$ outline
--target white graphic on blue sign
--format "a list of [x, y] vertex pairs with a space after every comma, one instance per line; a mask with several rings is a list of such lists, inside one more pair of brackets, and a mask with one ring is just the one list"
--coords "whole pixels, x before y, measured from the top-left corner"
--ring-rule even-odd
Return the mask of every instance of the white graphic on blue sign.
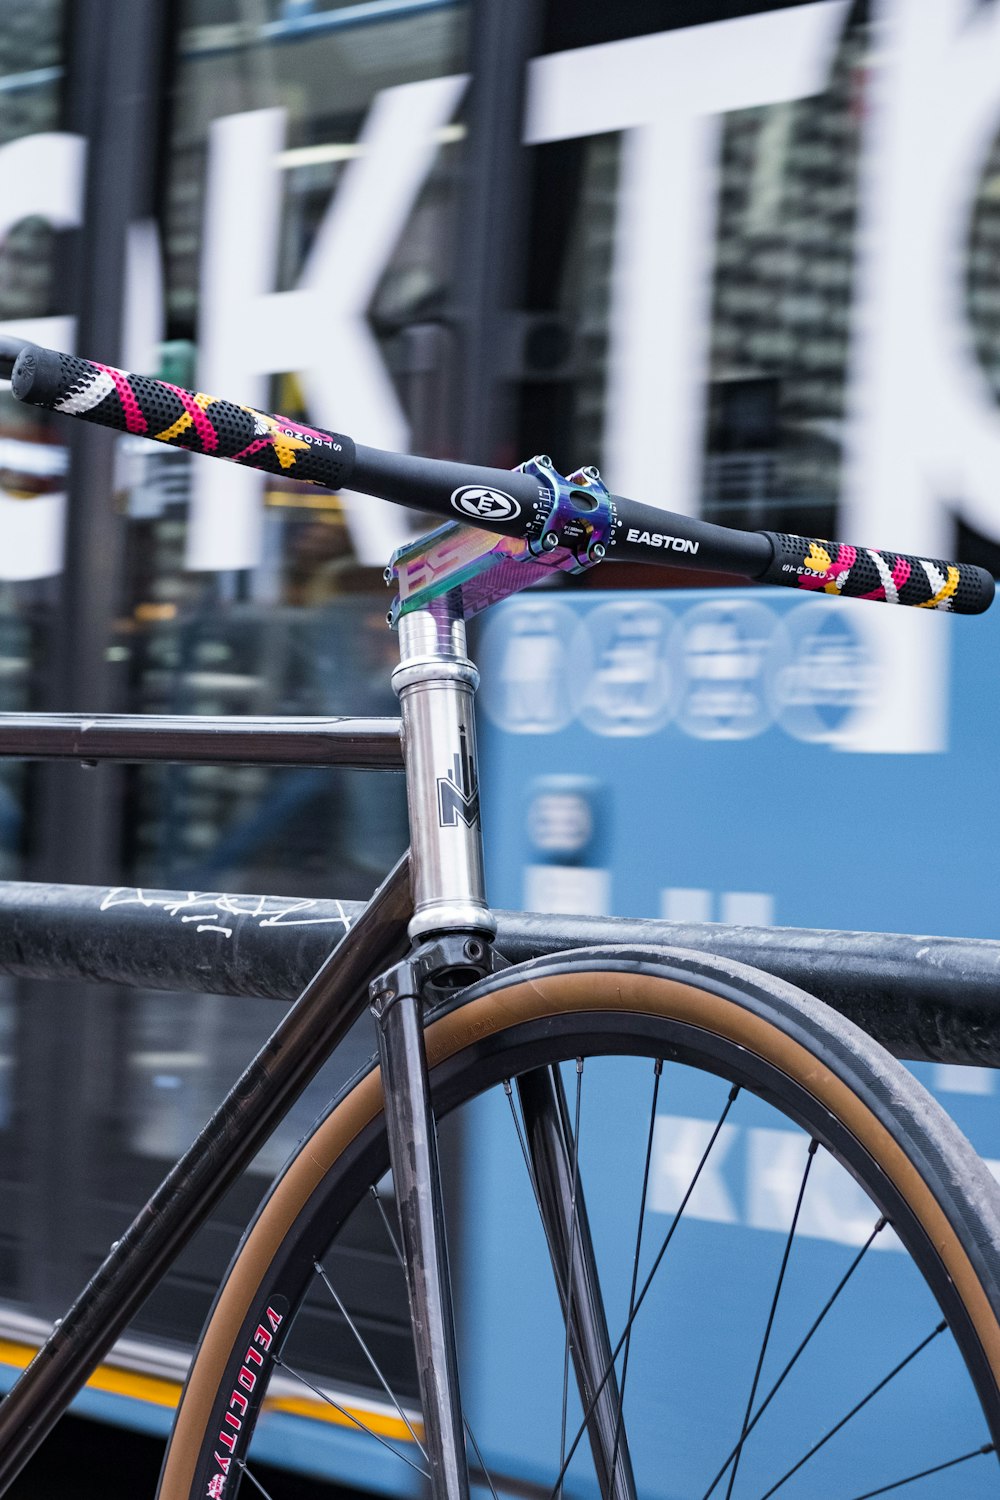
[[841, 601], [840, 608], [831, 608], [828, 601], [815, 600], [788, 611], [784, 619], [789, 655], [782, 662], [772, 653], [768, 663], [768, 677], [780, 726], [795, 738], [806, 741], [836, 743], [859, 712], [869, 707], [878, 692], [879, 674], [858, 613], [860, 606], [850, 607], [849, 601]]
[[787, 644], [781, 623], [769, 608], [753, 600], [731, 599], [701, 603], [683, 614], [673, 640], [673, 652], [680, 681], [677, 717], [681, 728], [697, 739], [745, 739], [761, 734], [770, 724], [774, 716], [768, 684], [769, 674], [780, 671], [787, 657]]
[[[656, 1214], [673, 1214], [684, 1204], [684, 1213], [702, 1221], [741, 1224], [757, 1229], [788, 1232], [804, 1170], [808, 1138], [791, 1130], [762, 1126], [724, 1125], [700, 1174], [697, 1169], [716, 1127], [711, 1119], [658, 1113], [654, 1127], [649, 1185], [648, 1208]], [[802, 1203], [797, 1228], [799, 1234], [833, 1243], [860, 1246], [868, 1239], [876, 1217], [870, 1200], [834, 1158], [825, 1153], [818, 1155], [810, 1174], [810, 1191]], [[873, 1248], [901, 1250], [898, 1238], [891, 1231], [880, 1234]]]
[[611, 878], [604, 862], [604, 843], [601, 813], [603, 796], [601, 784], [593, 778], [566, 776], [539, 776], [529, 787], [526, 817], [526, 834], [534, 856], [533, 861], [525, 865], [522, 904], [527, 911], [606, 915], [611, 911]]
[[991, 1096], [996, 1090], [996, 1071], [991, 1068], [952, 1064], [935, 1064], [932, 1070], [932, 1087], [936, 1093], [954, 1093], [966, 1095]]
[[673, 713], [675, 676], [669, 658], [669, 643], [674, 620], [670, 612], [658, 603], [640, 599], [602, 605], [588, 614], [580, 626], [575, 653], [575, 670], [585, 678], [577, 712], [581, 722], [593, 732], [611, 737], [652, 734], [666, 725]]
[[660, 915], [664, 920], [685, 923], [700, 923], [718, 921], [731, 925], [740, 925], [757, 927], [773, 925], [775, 920], [775, 903], [772, 893], [751, 891], [726, 891], [718, 893], [717, 914], [714, 893], [702, 888], [666, 887], [660, 893]]
[[557, 733], [573, 719], [575, 709], [570, 678], [571, 647], [578, 619], [568, 605], [543, 598], [526, 600], [518, 611], [499, 611], [488, 618], [476, 653], [483, 672], [483, 687], [478, 700], [487, 718], [506, 733], [533, 735]]
[[780, 611], [750, 598], [726, 594], [707, 600], [685, 593], [679, 614], [656, 602], [629, 598], [575, 611], [562, 602], [545, 599], [518, 601], [514, 609], [499, 611], [486, 623], [477, 654], [485, 673], [480, 703], [486, 716], [503, 732], [532, 735], [559, 733], [575, 719], [593, 734], [609, 738], [651, 736], [672, 725], [698, 741], [751, 739], [776, 725], [796, 740], [840, 745], [877, 696], [880, 680], [874, 641], [851, 601], [797, 603]]
[[551, 861], [579, 862], [593, 839], [594, 829], [592, 800], [597, 784], [582, 778], [552, 778], [540, 779], [528, 808], [527, 818], [529, 837], [539, 855]]
[[674, 1214], [684, 1205], [685, 1212], [700, 1220], [721, 1223], [737, 1223], [739, 1218], [738, 1209], [726, 1181], [726, 1160], [739, 1134], [737, 1126], [726, 1124], [719, 1129], [709, 1158], [699, 1172], [698, 1167], [715, 1132], [712, 1120], [659, 1114], [654, 1123], [647, 1204], [650, 1211], [657, 1214]]

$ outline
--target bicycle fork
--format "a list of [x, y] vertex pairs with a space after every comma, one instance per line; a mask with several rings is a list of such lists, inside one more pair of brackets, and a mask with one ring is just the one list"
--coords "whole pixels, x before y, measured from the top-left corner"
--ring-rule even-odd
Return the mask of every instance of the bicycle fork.
[[[469, 1482], [441, 1183], [423, 1037], [423, 1000], [427, 985], [466, 985], [496, 967], [491, 945], [497, 927], [485, 899], [473, 698], [479, 675], [466, 654], [465, 626], [459, 593], [454, 590], [399, 618], [400, 664], [392, 675], [403, 721], [414, 911], [408, 930], [415, 947], [408, 958], [371, 984], [371, 1001], [378, 1028], [390, 1162], [397, 1200], [433, 1500], [469, 1500]], [[601, 1492], [610, 1500], [636, 1500], [627, 1440], [619, 1419], [609, 1420], [617, 1405], [617, 1382], [609, 1361], [611, 1347], [580, 1187], [572, 1204], [566, 1187], [572, 1145], [556, 1078], [543, 1085], [519, 1084], [534, 1186], [565, 1315], [570, 1318], [570, 1344]]]

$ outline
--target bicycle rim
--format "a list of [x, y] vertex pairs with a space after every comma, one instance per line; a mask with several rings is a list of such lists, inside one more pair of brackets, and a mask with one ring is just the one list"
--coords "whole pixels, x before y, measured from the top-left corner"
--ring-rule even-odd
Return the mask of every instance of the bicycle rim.
[[[862, 1032], [797, 989], [743, 966], [684, 953], [590, 951], [527, 964], [480, 985], [432, 1019], [426, 1034], [436, 1112], [450, 1132], [460, 1123], [465, 1163], [457, 1300], [472, 1472], [483, 1493], [598, 1494], [583, 1400], [576, 1389], [560, 1301], [537, 1222], [511, 1079], [557, 1067], [573, 1124], [575, 1174], [594, 1233], [609, 1335], [617, 1347], [612, 1383], [621, 1396], [620, 1439], [639, 1493], [669, 1500], [761, 1500], [770, 1493], [849, 1500], [882, 1493], [974, 1497], [998, 1492], [993, 1444], [1000, 1429], [1000, 1193], [968, 1145], [922, 1088]], [[270, 1375], [288, 1406], [289, 1383], [335, 1404], [338, 1422], [363, 1421], [355, 1439], [397, 1470], [402, 1494], [423, 1464], [413, 1381], [370, 1308], [350, 1308], [336, 1247], [363, 1215], [381, 1216], [388, 1260], [394, 1252], [392, 1206], [371, 1196], [387, 1169], [378, 1069], [373, 1068], [334, 1104], [286, 1168], [244, 1241], [214, 1307], [187, 1384], [161, 1478], [160, 1500], [233, 1496], [254, 1456], [251, 1441]], [[329, 1369], [295, 1354], [296, 1309], [333, 1298]], [[741, 1156], [765, 1177], [745, 1171], [746, 1202], [733, 1190], [732, 1166]], [[544, 1351], [523, 1342], [541, 1328], [549, 1335]], [[352, 1350], [348, 1380], [338, 1349]], [[510, 1224], [507, 1203], [525, 1214]]]

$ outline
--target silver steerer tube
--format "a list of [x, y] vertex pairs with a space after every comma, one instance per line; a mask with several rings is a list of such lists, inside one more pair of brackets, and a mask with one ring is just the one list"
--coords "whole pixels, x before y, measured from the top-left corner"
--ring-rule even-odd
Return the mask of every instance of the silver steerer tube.
[[492, 937], [497, 926], [485, 898], [478, 768], [473, 701], [480, 675], [466, 653], [466, 632], [457, 590], [399, 618], [400, 661], [391, 678], [401, 706], [411, 845], [411, 864], [414, 912], [408, 931], [413, 940], [446, 930], [468, 930]]

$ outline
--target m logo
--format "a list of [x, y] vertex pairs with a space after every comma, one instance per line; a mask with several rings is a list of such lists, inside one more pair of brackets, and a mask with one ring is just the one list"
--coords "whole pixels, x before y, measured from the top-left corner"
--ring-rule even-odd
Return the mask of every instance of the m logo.
[[460, 819], [469, 829], [478, 828], [480, 820], [478, 776], [470, 754], [465, 728], [459, 728], [460, 750], [453, 758], [452, 766], [446, 776], [437, 779], [439, 823], [441, 827], [457, 827]]
[[513, 497], [502, 491], [482, 486], [462, 486], [451, 495], [451, 505], [457, 511], [478, 520], [509, 520], [520, 514], [520, 505]]

